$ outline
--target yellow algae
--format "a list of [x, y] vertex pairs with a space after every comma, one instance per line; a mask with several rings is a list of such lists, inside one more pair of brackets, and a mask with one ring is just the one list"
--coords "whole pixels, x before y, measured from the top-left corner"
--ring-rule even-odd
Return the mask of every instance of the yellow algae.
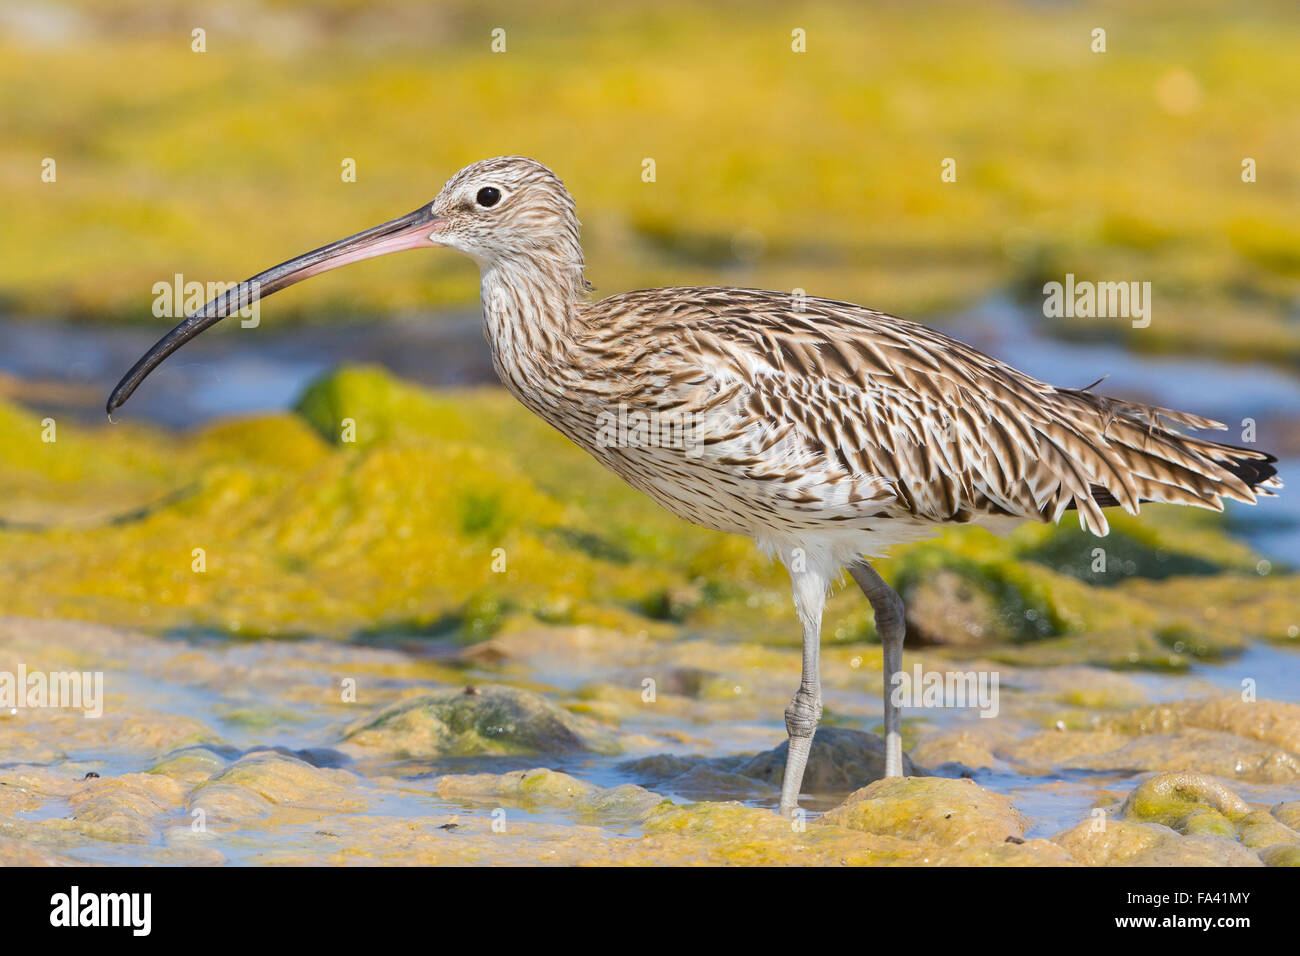
[[378, 366], [351, 366], [313, 382], [296, 401], [295, 410], [324, 440], [343, 447], [364, 448], [372, 444], [401, 439], [411, 440], [466, 441], [474, 435], [472, 411], [450, 397], [442, 398], [416, 386], [403, 382]]
[[359, 778], [346, 771], [318, 768], [298, 758], [274, 752], [262, 751], [246, 755], [193, 789], [188, 798], [189, 810], [202, 809], [211, 827], [220, 828], [251, 818], [268, 818], [285, 823], [303, 820], [321, 812], [360, 812], [368, 803], [358, 788]]
[[1054, 837], [1053, 841], [1065, 849], [1077, 862], [1091, 866], [1260, 866], [1262, 861], [1254, 854], [1227, 837], [1202, 834], [1183, 836], [1163, 825], [1122, 820], [1087, 820]]
[[1109, 725], [1117, 730], [1128, 733], [1161, 733], [1190, 728], [1227, 733], [1273, 746], [1300, 755], [1300, 705], [1270, 700], [1244, 700], [1239, 697], [1222, 697], [1208, 700], [1188, 700], [1137, 709], [1126, 715], [1109, 719]]
[[157, 832], [159, 818], [180, 808], [185, 792], [181, 785], [168, 777], [148, 774], [128, 774], [120, 777], [86, 780], [69, 799], [73, 819], [81, 831], [94, 839], [118, 842], [151, 842]]
[[1008, 836], [1018, 838], [1024, 833], [1027, 822], [1007, 798], [985, 790], [970, 780], [932, 777], [903, 777], [878, 780], [853, 794], [842, 804], [821, 817], [824, 823], [955, 847], [967, 845], [1005, 843]]
[[939, 769], [943, 764], [953, 764], [972, 769], [1000, 767], [1006, 762], [996, 754], [999, 747], [1015, 739], [1015, 733], [1008, 728], [995, 726], [996, 722], [983, 721], [975, 727], [943, 733], [933, 734], [922, 740], [911, 752], [911, 758], [922, 766]]
[[1210, 833], [1235, 839], [1238, 835], [1233, 821], [1246, 815], [1250, 808], [1241, 798], [1217, 781], [1198, 773], [1182, 772], [1159, 774], [1145, 781], [1129, 795], [1122, 810], [1125, 819], [1161, 823], [1185, 834]]
[[[1288, 321], [1299, 244], [1285, 175], [1293, 137], [1274, 106], [1295, 101], [1298, 90], [1291, 64], [1297, 29], [1279, 4], [1243, 19], [1224, 7], [1164, 3], [1106, 8], [1111, 36], [1177, 35], [1179, 63], [1194, 64], [1209, 96], [1192, 117], [1132, 105], [1171, 66], [1168, 47], [1156, 43], [1106, 57], [1105, 70], [1081, 68], [1095, 17], [1086, 7], [968, 9], [931, 3], [875, 11], [867, 39], [842, 27], [857, 11], [847, 0], [817, 4], [801, 13], [816, 55], [790, 56], [786, 15], [763, 7], [728, 25], [727, 43], [717, 44], [717, 19], [704, 7], [614, 4], [557, 25], [552, 11], [510, 9], [511, 22], [530, 41], [489, 62], [480, 54], [480, 4], [399, 2], [390, 27], [361, 15], [354, 5], [251, 11], [301, 40], [293, 45], [242, 44], [201, 62], [166, 34], [167, 20], [136, 12], [126, 33], [96, 3], [72, 0], [73, 31], [56, 45], [7, 42], [0, 79], [7, 90], [41, 87], [79, 121], [62, 124], [15, 96], [5, 158], [76, 155], [76, 168], [57, 182], [10, 189], [6, 209], [14, 236], [0, 269], [10, 307], [40, 314], [149, 317], [153, 283], [186, 263], [202, 276], [233, 279], [426, 202], [448, 174], [483, 153], [475, 97], [444, 97], [437, 126], [412, 124], [438, 89], [411, 34], [438, 37], [441, 88], [493, 90], [500, 127], [555, 167], [575, 191], [587, 228], [592, 276], [603, 291], [726, 280], [778, 289], [801, 288], [911, 314], [1005, 290], [1041, 302], [1043, 282], [1065, 276], [1143, 276], [1163, 291], [1160, 318], [1139, 331], [1126, 322], [1060, 320], [1064, 332], [1081, 337], [1121, 336], [1136, 349], [1201, 351], [1293, 362], [1299, 346]], [[276, 308], [277, 317], [363, 314], [474, 300], [478, 287], [470, 265], [431, 255], [367, 264], [346, 283], [308, 284]], [[319, 182], [302, 169], [333, 170], [357, 141], [402, 145], [363, 166], [363, 187], [320, 199]], [[652, 121], [669, 123], [655, 148], [660, 174], [653, 189], [628, 189], [629, 169], [615, 161]], [[1060, 149], [1075, 139], [1080, 115], [1104, 115], [1113, 141], [1128, 144], [1120, 165], [1111, 149]], [[1243, 186], [1236, 166], [1202, 145], [1209, 142], [1249, 143], [1259, 180]], [[763, 237], [756, 258], [738, 256], [733, 219], [744, 209], [744, 234]], [[940, 186], [938, 161], [952, 152], [960, 161], [960, 185]], [[787, 116], [819, 132], [815, 143], [790, 140]], [[553, 118], [557, 111], [584, 118], [582, 143]], [[121, 62], [149, 62], [155, 84], [114, 68]], [[179, 90], [204, 109], [178, 112], [166, 93]], [[350, 124], [319, 123], [322, 102], [350, 117]], [[907, 84], [882, 92], [878, 76], [904, 76]], [[246, 230], [210, 229], [217, 220], [256, 223]], [[733, 146], [768, 143], [760, 158]], [[134, 176], [121, 176], [121, 156], [130, 154]], [[864, 48], [876, 70], [860, 70]]]
[[39, 845], [20, 839], [0, 836], [0, 866], [30, 867], [35, 866], [64, 866], [75, 865], [76, 861]]
[[299, 416], [286, 414], [251, 417], [227, 418], [205, 426], [190, 435], [189, 440], [195, 454], [206, 462], [218, 463], [234, 459], [254, 465], [300, 471], [318, 464], [327, 455], [327, 447], [313, 429]]
[[166, 756], [149, 768], [148, 773], [163, 775], [179, 781], [192, 787], [208, 779], [229, 765], [230, 760], [209, 748], [201, 746], [181, 749]]
[[[795, 646], [798, 638], [785, 572], [744, 540], [692, 528], [625, 486], [499, 391], [440, 393], [412, 386], [374, 368], [344, 368], [319, 378], [299, 401], [301, 413], [224, 421], [183, 435], [64, 426], [55, 455], [37, 451], [40, 416], [8, 407], [5, 414], [25, 440], [20, 485], [34, 488], [63, 473], [76, 501], [104, 492], [117, 504], [112, 517], [77, 526], [0, 524], [0, 575], [8, 612], [247, 637], [358, 636], [452, 637], [473, 642], [534, 625], [591, 624], [621, 635], [743, 634], [749, 645]], [[1212, 621], [1188, 607], [1179, 582], [1229, 589], [1261, 636], [1284, 635], [1294, 607], [1284, 576], [1129, 579], [1118, 587], [1093, 584], [1024, 558], [1054, 532], [1030, 527], [1002, 540], [977, 529], [949, 532], [880, 562], [883, 573], [911, 597], [912, 630], [948, 644], [973, 627], [998, 661], [1036, 665], [1091, 662], [1120, 667], [1182, 668], [1192, 659], [1236, 650], [1244, 639], [1227, 620]], [[876, 639], [868, 604], [853, 587], [837, 590], [827, 609], [826, 643], [847, 646]], [[1190, 533], [1217, 555], [1235, 554], [1212, 526], [1162, 519], [1142, 540], [1148, 547], [1182, 553]], [[935, 606], [962, 612], [926, 622], [926, 594], [969, 588], [971, 602]], [[736, 674], [705, 665], [720, 676], [707, 692], [722, 701]]]
[[650, 810], [664, 801], [663, 797], [641, 787], [629, 784], [611, 788], [601, 788], [571, 776], [543, 768], [497, 775], [487, 774], [448, 775], [437, 779], [435, 790], [442, 798], [478, 803], [504, 803], [525, 807], [564, 807], [576, 813], [595, 816], [606, 822], [621, 819], [640, 819]]
[[1095, 815], [1053, 838], [1081, 862], [1091, 865], [1259, 865], [1260, 861], [1270, 866], [1295, 865], [1300, 835], [1274, 813], [1253, 808], [1220, 780], [1200, 773], [1181, 771], [1151, 775], [1130, 793], [1116, 814], [1106, 817]]
[[1259, 849], [1263, 858], [1263, 851], [1272, 847], [1287, 846], [1300, 852], [1300, 833], [1280, 821], [1266, 811], [1258, 810], [1249, 813], [1235, 821], [1240, 841], [1245, 846]]

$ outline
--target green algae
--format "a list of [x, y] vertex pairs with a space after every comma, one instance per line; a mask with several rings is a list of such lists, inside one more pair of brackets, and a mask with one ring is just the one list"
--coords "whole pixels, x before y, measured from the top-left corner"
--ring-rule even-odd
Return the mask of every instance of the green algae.
[[1249, 865], [1296, 866], [1300, 835], [1272, 813], [1253, 808], [1219, 779], [1199, 773], [1184, 771], [1151, 775], [1129, 794], [1115, 820], [1095, 817], [1054, 838], [1082, 862], [1097, 865]]
[[1202, 775], [1189, 773], [1160, 774], [1145, 781], [1130, 795], [1123, 808], [1124, 817], [1138, 821], [1160, 823], [1185, 834], [1212, 834], [1236, 839], [1238, 832], [1233, 820], [1243, 818], [1249, 811], [1249, 806], [1226, 787]]
[[1121, 820], [1085, 820], [1069, 830], [1053, 837], [1053, 842], [1061, 846], [1078, 862], [1090, 866], [1259, 866], [1264, 864], [1257, 855], [1228, 838], [1211, 834], [1182, 835], [1164, 825]]
[[1252, 572], [1259, 559], [1247, 546], [1224, 535], [1219, 516], [1190, 509], [1146, 504], [1139, 515], [1130, 515], [1118, 509], [1107, 510], [1109, 533], [1102, 539], [1079, 528], [1073, 520], [1063, 520], [1059, 525], [1026, 525], [1016, 532], [1016, 555], [1091, 584], [1116, 585], [1128, 579], [1161, 580], [1172, 577], [1216, 575], [1226, 571]]
[[617, 752], [619, 746], [615, 738], [591, 720], [569, 712], [538, 695], [510, 687], [487, 687], [427, 694], [404, 700], [354, 722], [344, 733], [344, 739], [357, 747], [372, 748], [407, 757], [550, 753], [577, 751]]
[[[375, 368], [343, 367], [312, 382], [291, 414], [232, 419], [177, 435], [119, 425], [93, 429], [60, 423], [57, 443], [41, 443], [41, 414], [0, 403], [0, 419], [18, 440], [0, 446], [0, 484], [13, 491], [0, 516], [0, 586], [8, 613], [122, 623], [181, 634], [290, 638], [316, 634], [381, 643], [446, 639], [477, 642], [536, 625], [591, 625], [619, 634], [738, 636], [757, 645], [798, 645], [785, 571], [743, 539], [694, 529], [628, 488], [498, 389], [440, 393], [411, 385]], [[1294, 575], [1251, 573], [1253, 554], [1224, 534], [1217, 518], [1146, 508], [1140, 522], [1116, 515], [1116, 542], [1142, 556], [1122, 581], [1089, 580], [1066, 555], [1095, 541], [1066, 528], [1030, 525], [1002, 539], [975, 528], [949, 531], [878, 562], [882, 573], [908, 596], [910, 635], [957, 650], [976, 649], [993, 661], [1034, 667], [1089, 662], [1117, 668], [1184, 669], [1193, 661], [1235, 654], [1253, 637], [1294, 644], [1298, 616]], [[844, 587], [827, 602], [825, 644], [849, 647], [877, 640], [869, 606], [854, 587]], [[1196, 554], [1211, 555], [1216, 574], [1170, 574]], [[28, 518], [58, 513], [61, 501], [73, 502], [80, 524], [29, 522]]]
[[1059, 634], [1071, 627], [1068, 612], [1054, 601], [1051, 592], [1042, 578], [1028, 572], [1008, 555], [983, 559], [955, 554], [939, 545], [923, 544], [906, 551], [894, 564], [894, 585], [906, 603], [918, 603], [918, 590], [926, 588], [943, 572], [954, 575], [971, 590], [985, 597], [983, 609], [987, 612], [981, 624], [981, 637], [989, 643], [1021, 643]]
[[472, 410], [450, 398], [439, 398], [428, 391], [403, 382], [377, 366], [352, 366], [319, 378], [309, 384], [294, 406], [294, 410], [326, 441], [339, 446], [360, 449], [397, 439], [463, 441], [471, 437]]

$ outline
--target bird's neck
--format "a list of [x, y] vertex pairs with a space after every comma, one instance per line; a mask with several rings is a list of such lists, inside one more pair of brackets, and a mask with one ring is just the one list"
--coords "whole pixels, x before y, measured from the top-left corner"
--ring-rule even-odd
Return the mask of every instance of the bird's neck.
[[582, 275], [582, 260], [545, 254], [534, 256], [520, 256], [484, 263], [481, 272], [481, 289], [487, 336], [496, 369], [504, 384], [521, 399], [555, 381], [554, 370], [571, 356], [579, 307], [587, 287]]

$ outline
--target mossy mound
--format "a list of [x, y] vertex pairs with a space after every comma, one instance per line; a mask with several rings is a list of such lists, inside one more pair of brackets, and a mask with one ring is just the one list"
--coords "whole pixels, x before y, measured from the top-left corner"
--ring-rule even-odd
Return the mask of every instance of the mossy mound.
[[404, 382], [377, 366], [349, 366], [319, 377], [307, 386], [293, 408], [320, 436], [330, 443], [360, 449], [382, 442], [397, 440], [423, 440], [434, 439], [463, 441], [473, 434], [463, 404]]
[[341, 770], [318, 768], [299, 758], [281, 752], [261, 751], [246, 755], [194, 788], [188, 797], [189, 810], [203, 809], [206, 825], [218, 831], [232, 822], [274, 816], [289, 822], [310, 822], [326, 810], [355, 812], [365, 808], [365, 799], [353, 774]]
[[1148, 516], [1131, 516], [1112, 509], [1108, 513], [1109, 533], [1102, 539], [1069, 524], [1042, 527], [1022, 534], [1025, 543], [1017, 548], [1017, 556], [1094, 585], [1114, 585], [1130, 578], [1157, 580], [1181, 576], [1211, 576], [1227, 571], [1251, 571], [1258, 561], [1248, 548], [1235, 542], [1224, 541], [1223, 535], [1196, 529], [1193, 523], [1161, 527]]
[[[474, 641], [541, 623], [592, 625], [625, 634], [707, 633], [757, 644], [798, 644], [787, 574], [742, 538], [706, 532], [674, 517], [619, 480], [498, 389], [443, 392], [421, 389], [375, 368], [343, 367], [312, 382], [291, 414], [224, 420], [179, 436], [121, 425], [88, 430], [59, 422], [57, 442], [43, 442], [43, 415], [0, 403], [0, 422], [12, 437], [0, 454], [0, 587], [7, 613], [131, 624], [158, 631], [274, 638], [318, 634], [380, 642], [451, 638]], [[1300, 631], [1294, 576], [1255, 573], [1252, 554], [1223, 534], [1216, 517], [1148, 507], [1139, 524], [1117, 515], [1116, 540], [1158, 562], [1151, 576], [1092, 582], [1062, 569], [1061, 557], [1082, 540], [1066, 529], [1027, 525], [1005, 539], [976, 528], [952, 529], [876, 563], [908, 600], [910, 638], [1021, 665], [1095, 663], [1113, 667], [1181, 669], [1194, 660], [1237, 653], [1251, 637], [1294, 643]], [[825, 643], [850, 645], [876, 639], [870, 607], [854, 587], [834, 593], [825, 613]], [[1167, 576], [1161, 555], [1211, 555], [1215, 575]]]
[[538, 695], [510, 687], [488, 687], [472, 691], [447, 691], [406, 699], [351, 724], [344, 733], [344, 740], [352, 745], [407, 757], [468, 756], [483, 754], [526, 754], [583, 751], [614, 753], [620, 748], [614, 737], [589, 719], [573, 714]]
[[[842, 794], [865, 786], [884, 777], [885, 765], [885, 743], [882, 737], [847, 728], [823, 726], [815, 732], [801, 791], [806, 794]], [[759, 754], [737, 767], [737, 772], [779, 788], [783, 777], [788, 748], [788, 740], [770, 750]], [[904, 773], [911, 777], [919, 772], [905, 753], [904, 758]]]
[[506, 803], [527, 808], [560, 807], [605, 821], [639, 820], [665, 799], [652, 792], [631, 784], [610, 788], [603, 788], [545, 767], [502, 774], [465, 774], [444, 776], [437, 781], [436, 790], [440, 797], [472, 803]]
[[823, 816], [822, 823], [952, 847], [982, 844], [996, 844], [1020, 840], [1028, 822], [1007, 798], [983, 789], [970, 780], [932, 777], [899, 777], [879, 780], [853, 794], [841, 805]]
[[1145, 779], [1129, 795], [1113, 819], [1099, 813], [1053, 839], [1081, 862], [1091, 865], [1193, 865], [1293, 866], [1300, 862], [1300, 834], [1275, 813], [1254, 809], [1220, 779], [1200, 773], [1182, 771], [1156, 774]]

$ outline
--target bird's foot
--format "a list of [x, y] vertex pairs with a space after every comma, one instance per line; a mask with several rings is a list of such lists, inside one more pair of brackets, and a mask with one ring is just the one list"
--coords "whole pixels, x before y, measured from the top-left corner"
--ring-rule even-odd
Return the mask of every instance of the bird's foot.
[[802, 781], [814, 734], [822, 713], [820, 695], [801, 687], [792, 699], [785, 712], [786, 725], [789, 739], [786, 765], [784, 771], [779, 814], [784, 817], [790, 816], [797, 807]]

